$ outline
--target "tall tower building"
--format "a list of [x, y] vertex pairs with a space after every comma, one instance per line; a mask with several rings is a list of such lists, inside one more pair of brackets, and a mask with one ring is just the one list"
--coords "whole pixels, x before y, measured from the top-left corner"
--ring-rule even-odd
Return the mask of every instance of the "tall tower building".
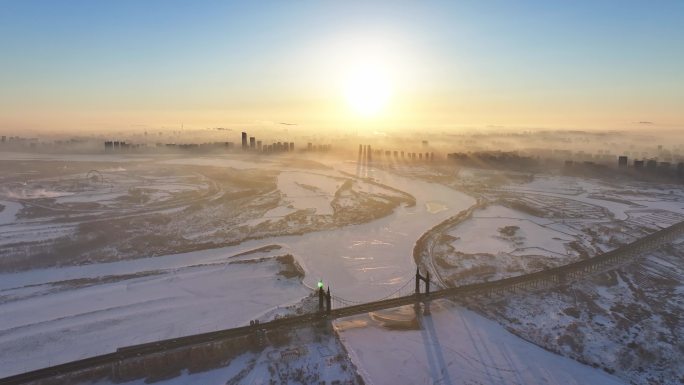
[[250, 137], [249, 140], [249, 144], [250, 150], [255, 150], [256, 148], [256, 141], [255, 137]]
[[245, 150], [247, 149], [247, 134], [246, 132], [242, 132], [242, 149]]
[[618, 159], [618, 166], [621, 167], [627, 167], [628, 163], [628, 157], [626, 156], [619, 156]]

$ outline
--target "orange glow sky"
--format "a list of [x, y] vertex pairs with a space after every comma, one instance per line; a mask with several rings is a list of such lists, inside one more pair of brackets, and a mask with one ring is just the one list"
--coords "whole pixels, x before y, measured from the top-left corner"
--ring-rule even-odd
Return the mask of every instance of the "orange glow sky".
[[20, 0], [8, 2], [0, 17], [0, 52], [4, 52], [0, 68], [0, 130], [98, 130], [146, 126], [151, 127], [174, 126], [203, 127], [264, 121], [293, 122], [310, 128], [414, 129], [500, 126], [566, 128], [630, 128], [645, 120], [670, 129], [684, 124], [684, 4], [676, 0], [657, 3], [590, 1], [554, 6], [541, 1], [499, 2], [351, 2], [324, 5], [320, 2], [228, 3], [195, 4], [180, 1], [52, 2]]

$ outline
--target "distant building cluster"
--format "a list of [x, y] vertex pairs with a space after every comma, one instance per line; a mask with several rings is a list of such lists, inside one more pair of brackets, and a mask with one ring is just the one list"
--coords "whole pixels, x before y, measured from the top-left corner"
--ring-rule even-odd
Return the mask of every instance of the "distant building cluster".
[[31, 149], [50, 149], [52, 150], [64, 147], [63, 148], [71, 150], [73, 147], [87, 145], [90, 141], [82, 139], [77, 139], [57, 140], [50, 142], [42, 142], [37, 138], [26, 138], [19, 136], [12, 136], [2, 135], [0, 138], [0, 144], [3, 148], [22, 149], [30, 148]]
[[[241, 150], [246, 152], [263, 153], [270, 153], [293, 152], [295, 149], [295, 142], [274, 142], [271, 144], [265, 144], [260, 140], [253, 136], [249, 137], [246, 132], [241, 132]], [[229, 151], [235, 149], [235, 142], [225, 141], [227, 142], [191, 143], [157, 143], [153, 147], [174, 150], [214, 151], [220, 150]], [[106, 152], [119, 152], [142, 148], [151, 148], [144, 144], [132, 144], [122, 140], [109, 140], [104, 142], [104, 148]]]
[[397, 150], [372, 149], [371, 145], [366, 145], [360, 144], [358, 152], [359, 158], [366, 160], [372, 160], [374, 156], [379, 159], [385, 159], [385, 160], [394, 158], [395, 160], [428, 161], [435, 161], [435, 156], [434, 152], [408, 152]]
[[120, 141], [116, 140], [118, 141], [105, 141], [104, 144], [105, 151], [125, 151], [129, 150], [133, 147], [131, 144], [124, 141]]
[[307, 149], [305, 149], [309, 152], [329, 152], [331, 149], [333, 147], [329, 144], [315, 144], [311, 142], [307, 143]]
[[241, 135], [242, 150], [247, 151], [259, 153], [272, 153], [295, 152], [295, 142], [273, 142], [270, 144], [266, 144], [261, 140], [257, 140], [257, 138], [252, 136], [249, 138], [247, 132], [242, 132]]
[[248, 138], [247, 132], [242, 132], [242, 150], [260, 153], [272, 153], [293, 152], [295, 149], [295, 142], [273, 142], [270, 144], [265, 144], [262, 140], [258, 140], [253, 136]]
[[538, 165], [538, 161], [534, 158], [521, 155], [516, 152], [490, 151], [479, 151], [481, 152], [461, 153], [451, 153], [447, 154], [447, 159], [458, 163], [464, 165], [477, 167], [511, 169], [527, 169]]
[[[633, 161], [632, 168], [636, 171], [654, 175], [669, 176], [675, 176], [680, 179], [684, 179], [684, 162], [682, 161], [675, 163], [668, 161], [659, 161], [656, 159], [634, 159]], [[618, 156], [618, 168], [629, 168], [629, 160], [628, 156]]]
[[210, 143], [202, 143], [198, 144], [192, 143], [181, 144], [171, 143], [163, 144], [165, 143], [156, 143], [156, 147], [159, 148], [163, 147], [169, 149], [192, 150], [200, 151], [215, 150], [222, 150], [220, 149], [229, 150], [235, 147], [233, 142], [212, 142]]
[[31, 147], [35, 147], [39, 142], [38, 138], [27, 138], [16, 136], [12, 136], [8, 137], [4, 135], [0, 137], [0, 144], [5, 145], [14, 145]]

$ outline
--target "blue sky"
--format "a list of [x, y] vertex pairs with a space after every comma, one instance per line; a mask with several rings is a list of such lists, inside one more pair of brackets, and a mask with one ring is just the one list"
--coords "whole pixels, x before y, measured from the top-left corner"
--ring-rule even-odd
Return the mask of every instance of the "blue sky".
[[[287, 117], [324, 123], [343, 118], [334, 87], [328, 81], [341, 69], [333, 64], [361, 54], [347, 47], [368, 40], [391, 53], [385, 66], [401, 68], [395, 80], [400, 90], [395, 99], [406, 113], [393, 119], [415, 123], [439, 121], [443, 124], [535, 124], [567, 126], [629, 123], [636, 119], [681, 124], [684, 95], [684, 11], [683, 1], [583, 1], [561, 2], [535, 1], [422, 1], [360, 2], [280, 1], [276, 2], [160, 1], [52, 1], [15, 0], [0, 2], [0, 84], [0, 128], [16, 124], [49, 128], [52, 120], [56, 128], [69, 122], [79, 126], [78, 114], [112, 114], [112, 124], [125, 124], [127, 111], [140, 111], [128, 120], [137, 121], [143, 111], [158, 117], [151, 121], [173, 120], [178, 110], [193, 114], [207, 110], [218, 120], [256, 119], [286, 112]], [[35, 124], [23, 115], [36, 114]], [[63, 117], [52, 116], [59, 109]]]

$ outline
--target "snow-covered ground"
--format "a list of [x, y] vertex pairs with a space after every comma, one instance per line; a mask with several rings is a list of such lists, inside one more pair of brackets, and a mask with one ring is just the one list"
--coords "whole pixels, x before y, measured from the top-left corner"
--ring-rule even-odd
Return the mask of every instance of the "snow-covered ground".
[[[566, 255], [567, 251], [563, 244], [576, 239], [573, 234], [564, 233], [545, 227], [551, 221], [525, 214], [502, 206], [493, 205], [473, 213], [473, 218], [452, 229], [448, 234], [459, 238], [450, 244], [458, 251], [466, 253], [509, 253], [519, 250], [530, 248], [538, 248], [549, 253]], [[507, 227], [511, 229], [511, 236], [501, 232]]]
[[[413, 195], [417, 203], [412, 206], [400, 206], [387, 216], [366, 223], [294, 236], [271, 237], [243, 242], [238, 245], [185, 253], [113, 262], [30, 270], [22, 272], [0, 274], [0, 326], [0, 372], [7, 375], [114, 350], [118, 347], [152, 340], [244, 325], [250, 320], [277, 313], [277, 307], [300, 301], [310, 291], [299, 284], [286, 284], [278, 280], [275, 271], [259, 264], [226, 264], [227, 257], [269, 245], [279, 245], [280, 249], [258, 254], [259, 257], [292, 253], [305, 270], [304, 285], [312, 287], [322, 278], [335, 295], [355, 301], [366, 301], [383, 297], [411, 279], [415, 271], [412, 253], [413, 243], [427, 229], [474, 204], [473, 198], [444, 186], [410, 179], [370, 168], [369, 174], [376, 181]], [[312, 171], [308, 180], [291, 168], [284, 182], [290, 187], [309, 191], [313, 186], [328, 197], [342, 176], [355, 173], [355, 164], [331, 163], [332, 168]], [[384, 194], [385, 189], [379, 185], [358, 183], [364, 190]], [[429, 202], [440, 202], [439, 210], [430, 209]], [[235, 161], [226, 161], [226, 167], [235, 167]], [[294, 190], [285, 190], [285, 196], [293, 195]], [[177, 163], [194, 161], [186, 158]], [[68, 347], [69, 353], [60, 353]]]
[[493, 280], [532, 272], [569, 263], [607, 251], [636, 240], [652, 232], [684, 220], [684, 192], [676, 186], [648, 184], [626, 181], [618, 186], [597, 180], [547, 175], [508, 177], [490, 170], [467, 170], [461, 170], [462, 178], [453, 178], [452, 185], [473, 191], [485, 203], [485, 207], [473, 211], [470, 217], [433, 231], [420, 250], [420, 255], [429, 268], [432, 263], [440, 281], [453, 285]]
[[553, 197], [568, 198], [585, 203], [602, 207], [608, 210], [614, 215], [615, 219], [624, 220], [628, 218], [628, 211], [638, 208], [656, 209], [684, 213], [684, 198], [680, 187], [664, 185], [657, 189], [651, 184], [636, 182], [619, 186], [602, 183], [600, 181], [583, 179], [572, 177], [548, 176], [536, 176], [533, 182], [521, 184], [509, 184], [501, 190], [520, 194], [531, 193], [542, 193], [547, 196]]
[[[264, 217], [237, 216], [231, 224], [217, 210], [228, 202], [202, 209], [197, 215], [212, 221], [191, 230], [193, 239], [209, 239], [219, 226], [252, 228], [280, 220], [289, 227], [297, 224], [287, 216], [302, 211], [330, 217], [345, 181], [351, 181], [354, 194], [368, 194], [379, 203], [405, 193], [415, 198], [415, 205], [398, 204], [391, 213], [368, 222], [286, 236], [265, 232], [263, 238], [244, 241], [230, 246], [113, 262], [37, 269], [0, 275], [0, 372], [7, 375], [114, 350], [121, 346], [249, 324], [249, 319], [268, 319], [308, 295], [319, 279], [337, 296], [357, 302], [380, 299], [401, 287], [415, 275], [414, 243], [429, 229], [476, 204], [473, 197], [443, 185], [365, 166], [360, 174], [357, 163], [328, 160], [312, 165], [285, 159], [218, 156], [154, 160], [166, 166], [203, 165], [240, 171], [244, 174], [261, 172], [274, 178], [277, 190], [255, 200], [255, 206], [263, 206]], [[443, 301], [432, 305], [433, 315], [423, 318], [421, 330], [389, 331], [362, 318], [338, 322], [345, 344], [371, 383], [525, 384], [530, 383], [620, 383], [612, 376], [533, 346], [478, 315]], [[679, 220], [683, 204], [677, 193], [653, 191], [650, 195], [620, 192], [566, 178], [536, 178], [533, 184], [501, 186], [490, 194], [516, 198], [528, 205], [548, 205], [559, 212], [540, 217], [496, 204], [474, 213], [474, 217], [452, 230], [450, 246], [464, 253], [488, 253], [516, 258], [525, 255], [557, 257], [568, 253], [566, 244], [574, 240], [590, 243], [593, 237], [581, 233], [587, 216], [602, 224], [617, 219], [637, 223], [648, 222], [652, 228]], [[260, 358], [246, 355], [220, 370], [177, 377], [169, 383], [224, 382], [245, 367], [259, 362]], [[10, 205], [0, 213], [2, 241], [51, 229], [28, 221], [18, 223]], [[147, 194], [153, 202], [162, 202], [188, 192], [190, 186], [180, 179], [148, 179]], [[302, 280], [278, 276], [278, 263], [267, 257], [291, 253], [306, 272]], [[91, 192], [58, 198], [65, 204], [116, 204], [118, 198], [103, 190], [98, 198]], [[340, 204], [359, 205], [359, 201], [343, 196]], [[264, 370], [256, 370], [254, 380], [264, 380]], [[643, 199], [638, 203], [628, 203], [627, 196]], [[208, 181], [202, 191], [216, 190]], [[182, 223], [176, 224], [181, 232], [190, 230]], [[216, 202], [221, 196], [212, 194], [209, 201]], [[268, 251], [248, 252], [272, 245]], [[664, 206], [674, 211], [659, 213]], [[364, 328], [348, 327], [368, 323]]]
[[250, 222], [251, 227], [265, 220], [270, 220], [284, 217], [299, 210], [313, 209], [316, 215], [334, 215], [333, 207], [331, 205], [336, 193], [343, 183], [345, 179], [339, 178], [334, 178], [330, 176], [300, 171], [284, 171], [278, 174], [277, 181], [278, 190], [283, 194], [283, 198], [286, 206], [279, 206], [270, 210], [263, 215], [263, 219], [260, 219]]
[[[224, 352], [205, 353], [203, 359], [208, 357], [213, 362], [224, 362], [214, 368], [206, 369], [206, 364], [201, 371], [184, 368], [177, 375], [163, 380], [155, 379], [150, 380], [144, 378], [131, 381], [117, 381], [101, 380], [92, 385], [118, 384], [131, 385], [142, 385], [152, 382], [167, 385], [195, 384], [210, 385], [243, 384], [320, 384], [346, 384], [350, 385], [363, 384], [354, 365], [350, 360], [344, 348], [331, 328], [326, 326], [302, 327], [286, 331], [275, 332], [279, 341], [270, 341], [263, 346], [253, 346], [249, 349], [228, 349]], [[172, 371], [167, 368], [162, 365], [162, 371]], [[222, 343], [230, 347], [230, 340]], [[185, 366], [190, 366], [191, 362], [184, 362]]]
[[533, 293], [518, 293], [499, 300], [468, 302], [472, 307], [501, 323], [508, 329], [545, 348], [610, 371], [634, 384], [669, 384], [680, 383], [684, 375], [681, 350], [684, 327], [681, 316], [684, 309], [682, 297], [684, 290], [684, 238], [676, 241], [659, 251], [648, 253], [632, 263], [609, 272], [586, 278], [565, 287]]
[[417, 330], [390, 330], [364, 315], [334, 322], [353, 360], [369, 384], [440, 384], [523, 385], [532, 384], [547, 385], [624, 384], [621, 380], [598, 369], [583, 365], [574, 360], [553, 354], [506, 331], [502, 326], [475, 313], [444, 300], [432, 302], [429, 306], [431, 315], [419, 315], [421, 327]]
[[[31, 273], [24, 273], [25, 279], [3, 275], [0, 299], [0, 374], [7, 375], [114, 351], [118, 347], [245, 325], [252, 319], [280, 307], [296, 302], [311, 292], [296, 279], [288, 279], [278, 274], [282, 266], [275, 260], [235, 263], [236, 259], [225, 259], [208, 264], [192, 265], [189, 259], [184, 266], [173, 264], [146, 269], [140, 264], [137, 269], [127, 263], [91, 265], [97, 276], [70, 276], [54, 268], [31, 277]], [[256, 257], [263, 257], [263, 253], [257, 253]]]
[[2, 210], [0, 212], [0, 225], [8, 224], [13, 223], [16, 219], [16, 214], [20, 211], [23, 206], [19, 203], [11, 201], [6, 201], [2, 200], [4, 201], [0, 201], [0, 205], [2, 206]]

